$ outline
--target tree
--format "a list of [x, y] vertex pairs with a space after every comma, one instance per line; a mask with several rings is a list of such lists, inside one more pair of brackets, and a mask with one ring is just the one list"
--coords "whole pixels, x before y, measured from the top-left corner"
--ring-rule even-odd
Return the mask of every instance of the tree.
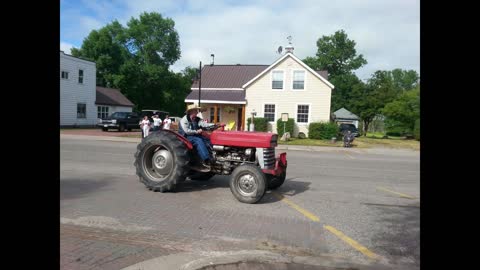
[[368, 131], [368, 127], [375, 117], [381, 113], [384, 106], [395, 99], [397, 95], [397, 92], [394, 86], [393, 80], [388, 71], [376, 71], [368, 81], [366, 84], [360, 83], [353, 86], [352, 91], [351, 111], [358, 115], [363, 120], [364, 137]]
[[[135, 110], [147, 108], [170, 110], [172, 114], [181, 112], [176, 107], [182, 107], [184, 99], [188, 93], [191, 84], [185, 83], [184, 75], [171, 72], [168, 68], [179, 59], [181, 55], [179, 37], [172, 19], [164, 18], [158, 13], [150, 13], [144, 12], [138, 18], [131, 18], [126, 27], [115, 21], [98, 30], [92, 31], [84, 40], [81, 48], [72, 50], [73, 55], [89, 59], [97, 63], [97, 85], [102, 86], [120, 88], [123, 94], [135, 104]], [[177, 102], [181, 101], [182, 105], [176, 106], [171, 102]]]
[[419, 80], [420, 78], [418, 73], [414, 70], [410, 70], [394, 69], [391, 73], [395, 86], [397, 89], [405, 91], [410, 90], [416, 88], [419, 84]]
[[420, 88], [418, 85], [415, 89], [407, 91], [401, 94], [398, 98], [391, 102], [385, 105], [382, 112], [387, 118], [391, 126], [393, 122], [396, 128], [409, 133], [413, 132], [415, 127], [415, 123], [420, 117]]
[[129, 57], [129, 53], [122, 43], [125, 29], [123, 27], [118, 21], [113, 21], [113, 22], [98, 30], [93, 30], [84, 40], [80, 49], [72, 48], [71, 52], [73, 56], [93, 61], [96, 63], [97, 75], [97, 86], [110, 87], [114, 86], [112, 75], [114, 74], [118, 74], [121, 66]]
[[348, 109], [351, 105], [352, 90], [356, 85], [361, 83], [361, 80], [355, 75], [353, 71], [361, 67], [367, 63], [362, 54], [358, 55], [355, 48], [356, 42], [349, 39], [344, 30], [340, 30], [329, 36], [323, 36], [317, 40], [317, 52], [315, 57], [307, 57], [302, 61], [314, 70], [327, 70], [329, 74], [329, 80], [335, 87], [332, 93], [331, 111], [335, 111], [343, 107]]
[[334, 33], [334, 35], [328, 36], [323, 36], [317, 40], [317, 50], [316, 57], [308, 57], [303, 61], [314, 70], [328, 70], [329, 76], [334, 77], [340, 75], [349, 74], [366, 64], [367, 64], [367, 60], [364, 59], [362, 54], [358, 55], [355, 48], [356, 42], [347, 38], [348, 37], [344, 30], [339, 30]]

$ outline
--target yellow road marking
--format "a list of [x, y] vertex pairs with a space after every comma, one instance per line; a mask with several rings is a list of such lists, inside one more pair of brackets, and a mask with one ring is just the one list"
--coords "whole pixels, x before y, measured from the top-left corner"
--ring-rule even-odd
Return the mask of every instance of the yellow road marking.
[[377, 189], [392, 193], [400, 196], [403, 197], [411, 199], [415, 199], [415, 197], [411, 196], [401, 193], [389, 190], [385, 188], [379, 187], [377, 187]]
[[370, 258], [375, 259], [379, 259], [380, 257], [379, 256], [357, 242], [345, 235], [344, 234], [333, 227], [326, 225], [325, 224], [324, 228], [335, 235], [354, 248], [363, 254]]
[[278, 198], [283, 202], [287, 204], [311, 220], [315, 222], [319, 222], [320, 219], [316, 216], [310, 212], [302, 208], [286, 198], [282, 195], [274, 192], [271, 193]]

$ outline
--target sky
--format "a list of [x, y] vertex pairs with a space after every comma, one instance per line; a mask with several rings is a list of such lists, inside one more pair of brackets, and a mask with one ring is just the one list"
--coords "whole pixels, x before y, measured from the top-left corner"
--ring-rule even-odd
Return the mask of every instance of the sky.
[[287, 37], [290, 36], [295, 55], [301, 59], [310, 56], [315, 56], [317, 49], [316, 43], [319, 38], [332, 35], [337, 31], [343, 29], [351, 40], [355, 41], [357, 54], [362, 54], [369, 63], [355, 72], [360, 79], [367, 80], [376, 70], [412, 69], [420, 73], [420, 0], [287, 0], [134, 0], [60, 0], [60, 49], [69, 54], [72, 47], [80, 48], [84, 39], [93, 30], [98, 29], [115, 20], [125, 26], [132, 17], [137, 18], [144, 12], [157, 12], [175, 22], [175, 28], [179, 35], [181, 50], [181, 58], [170, 67], [172, 71], [179, 72], [188, 66], [198, 67], [201, 60], [203, 65], [211, 63], [213, 53], [215, 64], [256, 64], [269, 65], [275, 62], [280, 56], [276, 51], [279, 46], [285, 47], [288, 43]]

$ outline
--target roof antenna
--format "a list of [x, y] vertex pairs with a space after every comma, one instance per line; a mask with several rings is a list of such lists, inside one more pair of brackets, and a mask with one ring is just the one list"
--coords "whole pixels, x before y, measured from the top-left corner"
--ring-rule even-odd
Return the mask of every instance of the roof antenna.
[[211, 64], [213, 67], [214, 63], [214, 54], [211, 54], [212, 60]]

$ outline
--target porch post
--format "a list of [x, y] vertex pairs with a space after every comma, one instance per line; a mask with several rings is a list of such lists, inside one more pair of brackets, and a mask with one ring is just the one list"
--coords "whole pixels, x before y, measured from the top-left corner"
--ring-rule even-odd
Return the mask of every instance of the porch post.
[[242, 131], [246, 130], [244, 129], [245, 121], [245, 104], [243, 104], [242, 107], [242, 118], [241, 127], [241, 131]]

